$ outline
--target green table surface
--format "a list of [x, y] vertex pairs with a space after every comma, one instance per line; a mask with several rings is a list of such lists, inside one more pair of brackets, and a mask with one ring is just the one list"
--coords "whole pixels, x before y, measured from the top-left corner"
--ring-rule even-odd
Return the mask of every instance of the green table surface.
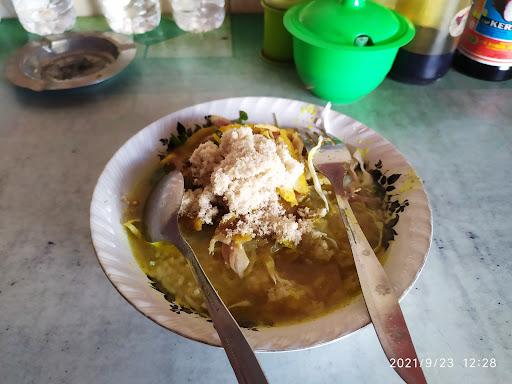
[[[209, 100], [237, 96], [274, 96], [298, 99], [319, 104], [324, 103], [305, 90], [293, 67], [272, 65], [260, 59], [262, 24], [261, 15], [235, 15], [221, 30], [209, 35], [198, 36], [181, 33], [167, 18], [156, 32], [137, 38], [140, 54], [121, 75], [101, 85], [64, 92], [39, 94], [13, 86], [0, 78], [0, 382], [8, 384], [31, 383], [231, 383], [236, 382], [223, 351], [190, 341], [165, 330], [138, 313], [112, 287], [100, 269], [92, 247], [89, 230], [89, 203], [97, 178], [109, 158], [129, 137], [156, 119], [184, 107]], [[357, 119], [391, 140], [415, 166], [429, 193], [434, 217], [434, 238], [428, 261], [417, 283], [401, 303], [420, 357], [424, 359], [453, 359], [453, 368], [424, 368], [430, 383], [512, 383], [512, 276], [512, 180], [509, 172], [512, 161], [512, 82], [493, 83], [476, 80], [452, 71], [434, 85], [419, 87], [386, 80], [377, 90], [359, 102], [349, 105], [338, 105], [333, 108]], [[341, 341], [308, 351], [258, 355], [264, 369], [272, 383], [401, 383], [399, 378], [389, 366], [371, 326]], [[15, 19], [0, 21], [0, 70], [9, 54], [35, 36], [26, 34]], [[79, 19], [76, 30], [106, 30], [106, 23], [100, 18]], [[496, 358], [496, 368], [465, 368], [464, 359]]]

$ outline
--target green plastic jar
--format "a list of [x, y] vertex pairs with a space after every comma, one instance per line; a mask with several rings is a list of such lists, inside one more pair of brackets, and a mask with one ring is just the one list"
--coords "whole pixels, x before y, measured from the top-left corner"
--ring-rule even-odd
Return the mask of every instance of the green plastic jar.
[[337, 103], [348, 103], [358, 100], [372, 91], [381, 83], [390, 70], [399, 48], [413, 39], [415, 31], [413, 24], [404, 17], [395, 12], [369, 0], [314, 0], [291, 7], [285, 14], [284, 25], [293, 36], [293, 54], [298, 73], [308, 89], [321, 98]]

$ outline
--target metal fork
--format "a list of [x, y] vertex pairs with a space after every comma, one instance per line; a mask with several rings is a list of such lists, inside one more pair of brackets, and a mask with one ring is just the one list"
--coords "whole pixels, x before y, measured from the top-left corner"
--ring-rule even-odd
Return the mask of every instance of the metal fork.
[[314, 168], [321, 173], [331, 182], [336, 198], [341, 217], [347, 232], [365, 302], [380, 343], [391, 365], [404, 381], [410, 384], [427, 383], [421, 367], [421, 362], [418, 358], [395, 292], [383, 268], [366, 238], [350, 206], [343, 184], [344, 175], [352, 157], [346, 146], [338, 139], [327, 133], [325, 126], [330, 108], [329, 104], [322, 113], [316, 127], [303, 131], [299, 131], [308, 152], [317, 145], [318, 141], [322, 136], [323, 143], [313, 158]]

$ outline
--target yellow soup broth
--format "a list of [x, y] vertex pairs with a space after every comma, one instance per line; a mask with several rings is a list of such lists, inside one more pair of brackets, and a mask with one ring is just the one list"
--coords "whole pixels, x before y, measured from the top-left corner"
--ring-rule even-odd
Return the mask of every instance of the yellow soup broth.
[[[264, 240], [254, 240], [244, 245], [251, 263], [242, 280], [226, 266], [217, 248], [213, 256], [208, 253], [209, 242], [214, 233], [214, 226], [204, 226], [202, 231], [195, 231], [191, 222], [185, 218], [181, 224], [184, 235], [196, 253], [207, 275], [238, 322], [243, 326], [282, 325], [301, 321], [319, 316], [346, 304], [360, 293], [360, 287], [346, 232], [341, 221], [334, 198], [330, 196], [330, 211], [317, 225], [339, 245], [330, 260], [325, 260], [326, 250], [319, 247], [313, 242], [305, 240], [295, 249], [285, 248], [272, 251], [272, 245]], [[130, 243], [135, 257], [143, 270], [153, 281], [158, 282], [158, 287], [179, 304], [202, 314], [207, 314], [203, 296], [186, 259], [170, 244], [160, 243], [153, 245], [129, 233]], [[385, 210], [379, 205], [372, 208], [361, 202], [352, 202], [351, 206], [365, 234], [382, 262], [384, 254], [384, 248], [379, 246], [382, 232], [376, 227], [376, 222], [383, 222], [387, 218]], [[280, 277], [292, 283], [274, 283], [264, 264], [270, 256]], [[129, 217], [142, 219], [142, 210], [138, 209], [130, 213]], [[132, 195], [135, 200], [144, 201], [147, 187], [145, 191]], [[310, 204], [321, 204], [318, 198]]]

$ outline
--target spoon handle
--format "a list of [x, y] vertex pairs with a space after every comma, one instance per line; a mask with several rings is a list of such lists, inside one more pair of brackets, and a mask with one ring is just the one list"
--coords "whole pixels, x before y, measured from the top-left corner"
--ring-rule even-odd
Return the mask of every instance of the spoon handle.
[[237, 323], [221, 299], [202, 268], [194, 252], [186, 240], [182, 239], [174, 244], [190, 262], [193, 268], [200, 286], [206, 298], [209, 312], [211, 318], [239, 383], [244, 384], [266, 384], [267, 380], [251, 347], [247, 341]]
[[[414, 347], [413, 342], [399, 304], [398, 299], [385, 271], [361, 229], [347, 199], [344, 196], [341, 184], [333, 183], [336, 190], [336, 196], [340, 213], [347, 232], [365, 302], [379, 340], [386, 355], [392, 366], [404, 381], [409, 384], [423, 384], [427, 383]], [[397, 360], [405, 363], [398, 365]]]

